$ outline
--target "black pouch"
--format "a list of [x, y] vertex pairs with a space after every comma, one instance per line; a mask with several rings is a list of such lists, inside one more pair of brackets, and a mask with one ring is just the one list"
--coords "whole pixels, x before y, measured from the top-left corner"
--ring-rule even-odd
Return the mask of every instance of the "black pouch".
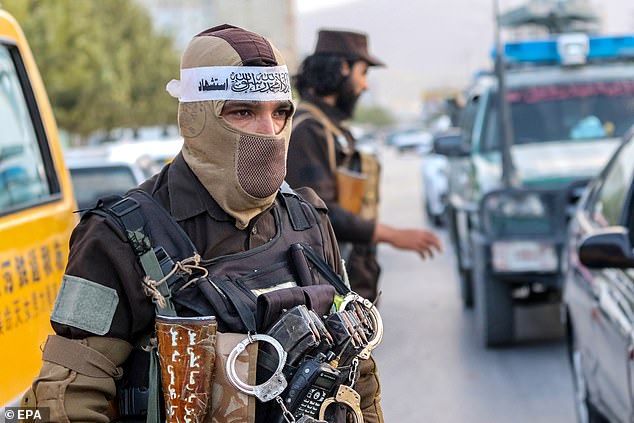
[[335, 289], [329, 285], [312, 285], [312, 286], [288, 288], [269, 292], [259, 295], [257, 299], [256, 319], [257, 328], [259, 332], [266, 331], [270, 326], [276, 322], [285, 311], [299, 305], [306, 305], [308, 309], [314, 310], [318, 316], [323, 316], [328, 314], [334, 301]]
[[259, 295], [257, 299], [256, 316], [256, 326], [259, 332], [265, 331], [274, 323], [279, 319], [283, 312], [297, 306], [306, 304], [306, 296], [302, 287], [293, 287], [269, 292]]
[[319, 333], [315, 327], [311, 317], [306, 306], [301, 305], [293, 308], [284, 313], [270, 329], [266, 333], [276, 339], [287, 353], [287, 365], [294, 366], [305, 356], [320, 344]]
[[334, 297], [336, 292], [334, 287], [330, 285], [313, 285], [311, 286], [302, 287], [306, 300], [307, 307], [315, 312], [319, 317], [324, 316], [329, 314], [334, 301]]

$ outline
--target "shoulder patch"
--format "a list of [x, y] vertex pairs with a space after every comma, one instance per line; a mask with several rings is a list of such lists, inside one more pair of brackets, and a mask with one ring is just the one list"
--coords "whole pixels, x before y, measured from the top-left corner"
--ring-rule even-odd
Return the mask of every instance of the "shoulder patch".
[[308, 187], [303, 187], [295, 189], [295, 190], [303, 199], [312, 205], [312, 206], [321, 211], [327, 211], [328, 209], [325, 203], [312, 188]]
[[104, 335], [109, 331], [119, 300], [116, 290], [86, 279], [69, 275], [64, 275], [61, 284], [50, 319], [54, 322], [70, 326], [99, 335]]

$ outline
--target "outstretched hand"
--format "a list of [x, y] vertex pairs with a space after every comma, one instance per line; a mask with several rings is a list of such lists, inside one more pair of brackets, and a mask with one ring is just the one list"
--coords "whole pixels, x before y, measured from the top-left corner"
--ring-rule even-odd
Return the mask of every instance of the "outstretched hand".
[[423, 259], [432, 258], [435, 252], [442, 252], [442, 244], [439, 238], [433, 232], [422, 229], [398, 229], [380, 223], [376, 225], [373, 242], [385, 242], [399, 249], [414, 251], [418, 253]]

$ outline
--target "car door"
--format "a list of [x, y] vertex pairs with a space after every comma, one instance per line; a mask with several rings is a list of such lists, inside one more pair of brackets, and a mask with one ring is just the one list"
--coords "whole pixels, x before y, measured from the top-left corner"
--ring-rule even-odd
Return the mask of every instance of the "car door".
[[51, 330], [49, 317], [65, 267], [70, 233], [77, 220], [72, 211], [75, 206], [70, 180], [63, 163], [55, 122], [45, 91], [29, 49], [15, 20], [0, 9], [0, 347], [0, 406], [14, 405], [36, 376], [42, 364], [40, 349]]
[[[471, 167], [472, 157], [467, 157], [450, 157], [449, 162], [448, 191], [448, 198], [453, 214], [453, 222], [451, 222], [454, 237], [453, 241], [457, 250], [459, 264], [462, 269], [471, 269], [471, 253], [469, 241], [469, 210], [474, 208], [470, 203], [473, 197], [472, 188], [474, 179]], [[476, 91], [469, 98], [464, 110], [460, 127], [465, 146], [471, 146], [474, 138], [477, 134], [478, 127], [477, 122], [481, 107], [482, 94]]]
[[[603, 177], [601, 176], [590, 185], [587, 191], [580, 201], [570, 225], [568, 232], [569, 239], [564, 248], [562, 262], [563, 266], [562, 273], [565, 279], [563, 290], [563, 296], [575, 344], [573, 353], [579, 352], [584, 373], [588, 375], [594, 373], [597, 361], [596, 352], [594, 348], [594, 334], [593, 311], [596, 307], [598, 296], [598, 291], [592, 273], [579, 260], [578, 248], [583, 238], [592, 231], [596, 224], [591, 218], [591, 213], [598, 190], [602, 186]], [[588, 391], [593, 398], [597, 397], [597, 389], [593, 379], [586, 377]]]
[[[591, 377], [596, 384], [598, 400], [612, 416], [623, 422], [629, 421], [632, 410], [629, 375], [631, 371], [630, 349], [632, 344], [632, 327], [634, 320], [634, 280], [631, 272], [610, 268], [592, 270], [595, 296], [591, 312], [593, 341], [591, 347], [596, 358], [595, 373]], [[630, 201], [634, 171], [634, 143], [631, 139], [622, 148], [611, 164], [597, 193], [596, 198], [590, 210], [593, 226], [597, 228], [627, 224], [631, 213]]]

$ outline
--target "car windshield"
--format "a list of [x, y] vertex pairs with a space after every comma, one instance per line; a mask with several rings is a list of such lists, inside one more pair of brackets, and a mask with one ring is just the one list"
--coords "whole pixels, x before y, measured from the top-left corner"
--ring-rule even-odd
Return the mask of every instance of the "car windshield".
[[122, 194], [138, 184], [131, 169], [123, 165], [121, 166], [114, 166], [75, 168], [71, 168], [70, 170], [75, 196], [80, 210], [93, 206], [98, 199], [113, 194]]
[[[515, 144], [523, 144], [556, 141], [570, 141], [621, 137], [634, 123], [634, 79], [624, 81], [592, 82], [574, 84], [539, 86], [509, 91], [507, 95], [511, 110]], [[499, 145], [498, 110], [495, 94], [488, 105], [484, 143], [485, 149], [497, 149]]]

